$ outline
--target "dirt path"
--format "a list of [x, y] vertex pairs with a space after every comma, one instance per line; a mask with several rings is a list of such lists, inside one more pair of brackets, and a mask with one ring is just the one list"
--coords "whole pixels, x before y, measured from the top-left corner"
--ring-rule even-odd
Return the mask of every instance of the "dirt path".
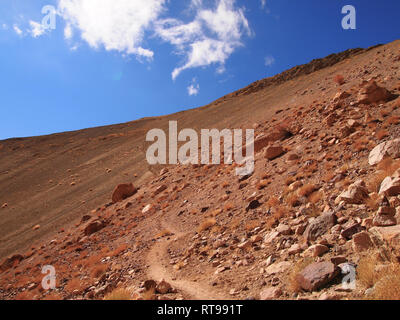
[[175, 288], [181, 292], [186, 299], [197, 300], [227, 300], [230, 299], [215, 292], [212, 287], [205, 284], [183, 279], [175, 279], [173, 275], [175, 272], [169, 268], [167, 248], [172, 241], [185, 237], [188, 233], [176, 231], [174, 227], [164, 221], [161, 223], [169, 230], [174, 233], [174, 236], [168, 240], [165, 238], [159, 240], [150, 250], [147, 257], [147, 263], [149, 266], [147, 273], [150, 279], [153, 279], [160, 282], [163, 279], [169, 283]]

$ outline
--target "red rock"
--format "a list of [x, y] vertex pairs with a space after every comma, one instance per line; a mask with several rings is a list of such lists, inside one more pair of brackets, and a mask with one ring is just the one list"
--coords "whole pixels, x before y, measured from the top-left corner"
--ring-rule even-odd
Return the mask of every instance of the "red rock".
[[280, 288], [276, 287], [270, 287], [272, 288], [267, 288], [261, 291], [260, 296], [260, 300], [264, 301], [269, 300], [273, 300], [278, 298], [282, 295], [282, 291]]
[[385, 88], [378, 86], [376, 82], [372, 79], [371, 81], [367, 83], [365, 87], [361, 89], [358, 99], [357, 103], [362, 104], [367, 104], [379, 102], [384, 102], [388, 101], [394, 97], [394, 95], [389, 91]]
[[390, 215], [383, 215], [377, 214], [373, 219], [373, 225], [379, 227], [387, 227], [397, 225], [397, 220], [394, 216]]
[[400, 225], [395, 225], [397, 226], [383, 227], [374, 227], [370, 229], [369, 230], [370, 233], [375, 236], [375, 238], [379, 240], [379, 245], [387, 244], [393, 248], [397, 250], [400, 250]]
[[162, 280], [156, 287], [156, 292], [157, 292], [161, 294], [165, 294], [169, 293], [172, 289], [172, 287], [169, 283], [164, 280]]
[[96, 220], [89, 222], [84, 228], [84, 234], [87, 236], [97, 232], [105, 227], [106, 225], [103, 221], [97, 220]]
[[5, 259], [0, 266], [0, 271], [4, 272], [13, 267], [17, 266], [24, 258], [23, 256], [19, 254], [16, 254], [12, 256]]
[[380, 187], [379, 194], [383, 194], [387, 196], [396, 196], [400, 194], [400, 176], [399, 178], [398, 173], [397, 171], [397, 176], [391, 177], [386, 177], [382, 182]]
[[348, 190], [343, 192], [338, 198], [336, 202], [344, 201], [345, 202], [349, 204], [363, 204], [366, 199], [369, 198], [369, 193], [366, 187], [364, 182], [361, 180], [359, 180], [354, 183], [348, 187]]
[[158, 187], [157, 187], [153, 194], [155, 196], [156, 196], [168, 188], [167, 187], [166, 185], [162, 185]]
[[309, 253], [314, 257], [319, 257], [323, 255], [324, 254], [329, 251], [329, 248], [326, 246], [321, 244], [317, 244], [312, 246], [311, 246], [307, 249], [307, 253]]
[[392, 158], [395, 159], [400, 157], [400, 138], [396, 139], [381, 143], [372, 150], [369, 155], [369, 163], [370, 165], [374, 165], [382, 161], [387, 156]]
[[334, 212], [325, 212], [320, 216], [313, 220], [307, 227], [304, 233], [304, 236], [307, 241], [314, 241], [319, 237], [323, 235], [331, 229], [336, 223], [337, 218]]
[[362, 228], [360, 224], [358, 223], [352, 223], [352, 224], [348, 226], [343, 230], [342, 229], [341, 236], [344, 238], [350, 240], [354, 234], [358, 233], [362, 231]]
[[112, 198], [112, 202], [115, 203], [122, 201], [127, 198], [133, 196], [137, 191], [137, 190], [133, 185], [132, 183], [128, 184], [121, 184], [116, 187], [113, 193]]
[[333, 280], [339, 273], [339, 268], [330, 262], [316, 262], [318, 263], [313, 263], [308, 266], [297, 275], [296, 279], [301, 288], [307, 291], [314, 291], [319, 289], [323, 287]]
[[39, 225], [35, 225], [32, 229], [35, 231], [39, 230], [41, 226]]
[[285, 152], [282, 146], [270, 146], [266, 148], [264, 153], [264, 157], [268, 159], [268, 160], [272, 160], [277, 158], [284, 154]]
[[367, 250], [373, 247], [373, 243], [368, 233], [364, 231], [353, 235], [353, 240], [352, 246], [353, 244], [353, 249], [355, 252], [359, 252]]

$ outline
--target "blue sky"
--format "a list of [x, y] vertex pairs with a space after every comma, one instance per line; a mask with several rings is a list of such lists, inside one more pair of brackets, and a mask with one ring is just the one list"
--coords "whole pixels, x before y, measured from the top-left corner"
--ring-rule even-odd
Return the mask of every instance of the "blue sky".
[[[400, 27], [400, 0], [367, 1], [363, 0], [235, 0], [35, 0], [0, 0], [0, 139], [46, 134], [130, 121], [141, 117], [163, 115], [207, 104], [224, 95], [265, 77], [271, 76], [296, 65], [350, 48], [365, 47], [398, 39]], [[356, 8], [357, 30], [345, 30], [341, 27], [342, 7], [350, 4]], [[42, 7], [51, 5], [57, 8], [56, 29], [43, 29], [42, 24]]]

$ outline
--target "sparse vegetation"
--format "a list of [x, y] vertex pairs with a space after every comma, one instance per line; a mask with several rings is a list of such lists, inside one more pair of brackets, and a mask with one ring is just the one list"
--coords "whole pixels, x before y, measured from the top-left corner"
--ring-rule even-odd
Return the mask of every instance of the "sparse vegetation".
[[132, 300], [132, 295], [129, 290], [121, 288], [117, 288], [110, 293], [105, 296], [104, 299], [105, 300], [116, 300], [120, 301], [125, 300]]

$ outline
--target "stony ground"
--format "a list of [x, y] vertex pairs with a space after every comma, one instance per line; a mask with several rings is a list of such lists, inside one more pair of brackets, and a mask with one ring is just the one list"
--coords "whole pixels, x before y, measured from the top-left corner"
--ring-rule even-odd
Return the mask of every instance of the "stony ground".
[[[356, 55], [296, 80], [295, 93], [288, 97], [280, 86], [278, 90], [282, 96], [271, 113], [254, 121], [242, 120], [243, 128], [255, 128], [255, 169], [252, 175], [242, 177], [235, 175], [238, 164], [170, 166], [164, 168], [148, 182], [133, 186], [128, 184], [109, 191], [110, 202], [90, 211], [83, 211], [77, 220], [37, 241], [25, 252], [14, 252], [0, 264], [0, 299], [307, 299], [400, 299], [400, 142], [399, 138], [400, 110], [400, 42], [394, 42]], [[56, 273], [56, 289], [43, 290], [41, 269], [46, 265], [54, 266]], [[237, 99], [238, 104], [255, 89], [256, 98], [270, 94], [261, 84], [224, 99]], [[354, 286], [343, 286], [343, 280], [355, 278]], [[8, 210], [9, 204], [5, 202], [0, 210]], [[36, 224], [33, 229], [40, 230], [41, 226]]]

